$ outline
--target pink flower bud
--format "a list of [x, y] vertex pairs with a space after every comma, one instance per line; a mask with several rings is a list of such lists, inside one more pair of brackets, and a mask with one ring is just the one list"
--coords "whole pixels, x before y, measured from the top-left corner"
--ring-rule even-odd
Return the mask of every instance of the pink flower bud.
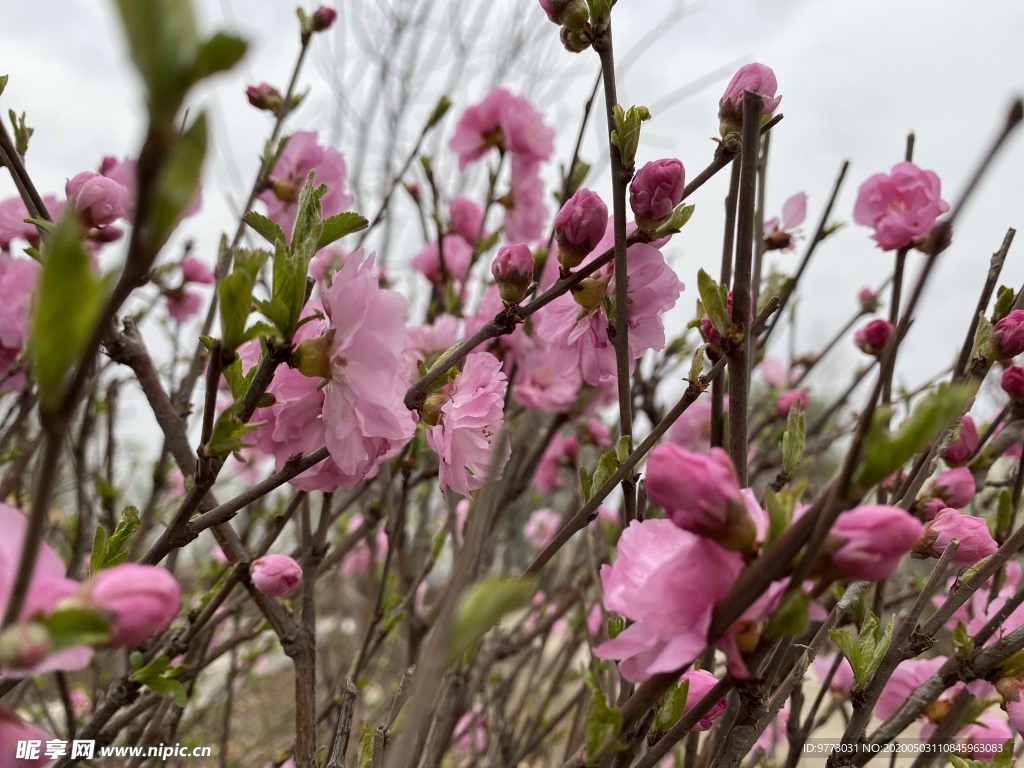
[[533, 281], [535, 262], [531, 249], [528, 245], [520, 243], [501, 247], [493, 260], [491, 270], [498, 287], [501, 298], [506, 305], [517, 304], [525, 298], [527, 292]]
[[189, 255], [184, 258], [181, 265], [184, 281], [203, 284], [212, 284], [216, 281], [213, 274], [203, 262], [193, 256]]
[[280, 597], [288, 595], [296, 589], [302, 580], [302, 568], [292, 557], [278, 554], [270, 554], [259, 558], [250, 565], [250, 573], [253, 585], [261, 592], [269, 596]]
[[780, 419], [787, 418], [790, 411], [794, 403], [799, 403], [801, 410], [806, 411], [809, 398], [808, 391], [800, 389], [790, 389], [779, 393], [774, 410], [774, 416]]
[[1005, 369], [1001, 377], [1000, 385], [1003, 390], [1014, 402], [1024, 402], [1024, 367], [1012, 365]]
[[558, 245], [558, 262], [566, 269], [574, 269], [593, 251], [603, 238], [608, 225], [608, 208], [598, 194], [588, 189], [579, 189], [562, 207], [554, 220], [555, 234]]
[[1012, 358], [1024, 352], [1024, 310], [1012, 310], [1008, 315], [997, 322], [994, 327], [988, 342], [988, 350], [991, 358], [997, 360], [1004, 360]]
[[249, 102], [255, 108], [277, 114], [280, 110], [283, 100], [283, 96], [277, 88], [265, 82], [257, 86], [248, 86], [246, 90], [246, 95]]
[[[719, 682], [711, 673], [705, 670], [689, 670], [681, 676], [679, 682], [688, 681], [687, 695], [684, 707], [684, 714], [689, 712]], [[724, 713], [727, 707], [727, 702], [724, 696], [698, 721], [698, 724], [691, 729], [695, 731], [706, 731], [711, 728], [714, 720]]]
[[629, 199], [638, 227], [644, 230], [654, 230], [659, 222], [668, 217], [681, 200], [685, 184], [685, 172], [683, 164], [676, 158], [667, 158], [647, 163], [637, 172], [631, 183]]
[[667, 517], [682, 529], [713, 539], [725, 548], [743, 551], [751, 548], [757, 537], [757, 525], [741, 492], [733, 464], [727, 454], [719, 448], [712, 448], [709, 455], [693, 453], [672, 444], [663, 444], [653, 449], [648, 459], [645, 476], [645, 488], [650, 499], [664, 509]]
[[967, 467], [959, 467], [943, 472], [928, 485], [925, 490], [925, 497], [944, 501], [946, 507], [962, 509], [970, 503], [976, 491], [976, 485], [973, 475]]
[[181, 600], [181, 590], [175, 579], [168, 571], [152, 566], [127, 563], [99, 571], [84, 587], [87, 604], [111, 615], [112, 635], [109, 641], [112, 645], [125, 646], [134, 646], [166, 628], [179, 611]]
[[313, 14], [311, 18], [311, 28], [313, 32], [319, 32], [327, 29], [335, 22], [338, 13], [333, 9], [325, 6], [320, 6]]
[[116, 181], [91, 171], [85, 171], [67, 181], [65, 189], [68, 200], [88, 227], [104, 227], [125, 216], [129, 207], [129, 194], [127, 189]]
[[882, 318], [876, 318], [865, 325], [855, 333], [854, 340], [857, 347], [868, 355], [880, 356], [894, 330], [892, 323]]
[[585, 0], [539, 0], [540, 4], [550, 21], [564, 27], [571, 32], [579, 32], [584, 30], [589, 19], [589, 8]]
[[858, 294], [858, 300], [864, 313], [873, 313], [877, 311], [881, 303], [879, 298], [870, 287], [863, 287]]
[[961, 420], [958, 430], [954, 439], [943, 453], [942, 457], [950, 467], [957, 467], [965, 465], [977, 449], [979, 444], [979, 436], [974, 421], [969, 415], [965, 415]]
[[922, 240], [931, 232], [939, 215], [949, 210], [948, 204], [941, 199], [941, 182], [934, 172], [921, 169], [909, 161], [895, 164], [890, 174], [875, 174], [864, 182], [859, 189], [853, 215], [854, 223], [874, 228], [873, 238], [883, 250], [893, 250], [909, 246]]
[[959, 547], [953, 557], [952, 563], [959, 566], [971, 566], [994, 553], [999, 547], [990, 534], [985, 520], [979, 517], [963, 514], [957, 510], [948, 508], [943, 510], [926, 525], [923, 533], [914, 549], [917, 554], [939, 558], [952, 538], [959, 540]]
[[896, 569], [901, 557], [911, 551], [923, 532], [923, 524], [901, 508], [886, 506], [862, 506], [842, 513], [838, 517], [826, 540], [826, 553], [827, 570], [844, 577], [855, 580], [880, 581], [889, 577]]
[[763, 101], [762, 115], [771, 115], [778, 106], [782, 97], [776, 95], [778, 86], [776, 77], [772, 69], [760, 63], [753, 63], [741, 67], [733, 77], [721, 99], [719, 109], [720, 133], [724, 137], [733, 132], [740, 132], [742, 125], [742, 105], [744, 92], [756, 93]]

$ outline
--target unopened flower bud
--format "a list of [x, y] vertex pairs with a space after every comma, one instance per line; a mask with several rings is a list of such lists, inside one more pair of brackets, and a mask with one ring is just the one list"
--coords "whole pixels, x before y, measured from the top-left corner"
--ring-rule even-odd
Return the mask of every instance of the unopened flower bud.
[[78, 174], [67, 181], [65, 191], [68, 199], [67, 204], [73, 207], [87, 227], [104, 227], [125, 216], [129, 208], [130, 198], [128, 190], [118, 182], [94, 172], [88, 171]]
[[277, 114], [280, 110], [283, 98], [279, 90], [273, 86], [267, 83], [262, 83], [257, 86], [248, 86], [246, 90], [246, 95], [249, 102], [255, 108]]
[[648, 163], [641, 168], [634, 177], [630, 186], [629, 202], [639, 228], [645, 231], [653, 231], [661, 221], [668, 217], [681, 200], [685, 184], [685, 172], [683, 164], [676, 158], [666, 158]]
[[824, 561], [826, 571], [853, 580], [880, 581], [889, 577], [896, 569], [902, 556], [911, 551], [923, 532], [923, 524], [901, 508], [886, 506], [861, 506], [840, 514], [826, 539]]
[[181, 590], [176, 580], [167, 570], [152, 566], [127, 563], [102, 570], [83, 586], [86, 604], [110, 614], [112, 625], [110, 644], [120, 646], [133, 646], [166, 628], [179, 611], [181, 600]]
[[579, 53], [589, 48], [592, 43], [591, 37], [584, 31], [574, 32], [563, 26], [560, 30], [560, 39], [563, 46], [567, 51], [574, 53]]
[[304, 375], [312, 378], [331, 379], [331, 352], [336, 329], [330, 328], [318, 336], [304, 339], [296, 346], [289, 361], [290, 365]]
[[334, 22], [337, 16], [337, 12], [333, 9], [325, 6], [321, 6], [311, 15], [311, 31], [318, 32], [328, 29]]
[[607, 206], [598, 194], [588, 189], [580, 189], [562, 206], [554, 221], [559, 263], [567, 270], [577, 267], [590, 254], [603, 238], [608, 224], [608, 211]]
[[25, 622], [10, 626], [0, 634], [0, 667], [17, 670], [29, 669], [39, 664], [48, 654], [52, 647], [52, 640], [45, 627], [35, 622]]
[[1012, 358], [1024, 352], [1024, 310], [1012, 310], [1008, 315], [997, 322], [988, 341], [989, 356], [995, 360], [1004, 360]]
[[1000, 381], [1001, 387], [1006, 394], [1016, 403], [1024, 402], [1024, 367], [1015, 365], [1011, 365], [1004, 370]]
[[965, 465], [977, 449], [979, 444], [979, 436], [973, 420], [969, 415], [965, 415], [961, 421], [954, 439], [943, 453], [942, 457], [950, 467], [957, 467]]
[[599, 279], [591, 278], [587, 278], [580, 282], [576, 289], [572, 290], [571, 294], [575, 302], [588, 312], [592, 312], [598, 308], [607, 295], [607, 282]]
[[854, 340], [857, 347], [868, 355], [879, 356], [888, 342], [894, 330], [892, 323], [882, 318], [876, 318], [865, 325], [855, 333]]
[[283, 597], [294, 591], [302, 581], [302, 568], [294, 559], [286, 555], [270, 554], [259, 558], [250, 565], [250, 573], [253, 585], [261, 592], [267, 595], [275, 597]]
[[963, 514], [957, 510], [946, 508], [927, 524], [913, 551], [917, 554], [929, 557], [939, 557], [954, 537], [960, 542], [952, 561], [957, 566], [971, 566], [994, 553], [998, 546], [989, 532], [986, 521], [982, 518]]
[[756, 93], [763, 102], [762, 116], [771, 115], [781, 101], [782, 96], [775, 96], [778, 86], [775, 74], [769, 67], [759, 63], [753, 63], [741, 67], [731, 80], [720, 101], [719, 114], [721, 137], [726, 137], [732, 133], [740, 133], [742, 126], [742, 112], [743, 96], [745, 92]]
[[442, 410], [442, 406], [450, 400], [450, 396], [442, 392], [434, 392], [427, 396], [419, 411], [421, 421], [429, 427], [436, 426], [440, 421]]
[[881, 303], [879, 298], [870, 287], [863, 287], [858, 294], [858, 300], [864, 313], [875, 313], [879, 308]]
[[500, 297], [506, 305], [517, 304], [524, 299], [529, 288], [533, 281], [535, 262], [531, 249], [528, 245], [520, 243], [501, 247], [493, 260], [491, 270], [499, 290]]
[[551, 22], [561, 25], [571, 32], [580, 32], [584, 30], [589, 19], [589, 8], [586, 0], [539, 0], [541, 6]]

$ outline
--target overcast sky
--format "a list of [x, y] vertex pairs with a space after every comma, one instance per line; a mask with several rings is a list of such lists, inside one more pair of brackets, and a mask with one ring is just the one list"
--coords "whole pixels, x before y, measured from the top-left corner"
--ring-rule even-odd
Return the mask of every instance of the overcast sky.
[[[808, 231], [814, 226], [843, 159], [852, 164], [833, 216], [848, 222], [859, 183], [901, 160], [907, 131], [917, 132], [915, 162], [940, 174], [945, 199], [955, 200], [1014, 97], [1024, 91], [1024, 2], [1007, 0], [970, 4], [948, 0], [863, 0], [843, 3], [820, 0], [709, 0], [703, 3], [622, 0], [614, 15], [615, 44], [620, 63], [620, 102], [652, 106], [654, 120], [645, 125], [638, 163], [665, 156], [679, 156], [691, 177], [704, 167], [713, 153], [717, 104], [728, 75], [683, 99], [671, 96], [681, 87], [742, 61], [761, 61], [776, 70], [785, 118], [772, 134], [767, 212], [777, 211], [787, 196], [803, 189], [809, 194]], [[26, 163], [42, 192], [62, 192], [66, 178], [97, 165], [104, 154], [136, 154], [142, 128], [141, 92], [126, 56], [109, 0], [5, 0], [0, 35], [0, 72], [11, 76], [0, 106], [26, 112], [36, 131]], [[251, 181], [270, 122], [244, 102], [244, 85], [267, 80], [283, 87], [297, 49], [293, 4], [279, 0], [203, 0], [198, 5], [204, 28], [229, 27], [252, 42], [244, 64], [195, 97], [194, 106], [211, 110], [216, 156], [207, 169], [204, 213], [187, 223], [202, 256], [211, 260], [221, 231], [233, 231], [231, 200], [240, 197]], [[953, 247], [944, 254], [908, 344], [913, 346], [898, 374], [913, 384], [948, 365], [961, 341], [992, 253], [1009, 227], [1020, 227], [1024, 213], [1024, 143], [1017, 135], [986, 180], [956, 230]], [[824, 342], [852, 313], [858, 288], [882, 282], [893, 259], [876, 248], [865, 229], [850, 225], [821, 248], [802, 285], [797, 347], [804, 350]], [[591, 51], [576, 57], [557, 49], [557, 29], [542, 19], [536, 0], [499, 0], [497, 14], [538, 16], [537, 31], [551, 39], [550, 58], [530, 56], [530, 70], [513, 72], [518, 87], [525, 83], [559, 130], [559, 159], [570, 154], [580, 110], [598, 63]], [[379, 2], [343, 0], [338, 28], [318, 39], [300, 84], [314, 93], [290, 124], [290, 129], [316, 129], [339, 138], [338, 148], [353, 162], [336, 106], [342, 92], [329, 86], [357, 75], [365, 62], [352, 53], [347, 28], [371, 29]], [[697, 267], [717, 270], [726, 173], [696, 194], [697, 215], [666, 251], [687, 286], [680, 305], [692, 313]], [[1019, 287], [1024, 280], [1024, 234], [1012, 251], [1001, 281]], [[414, 102], [421, 111], [436, 99], [444, 77], [421, 77]], [[457, 92], [453, 117], [491, 85], [479, 76]], [[596, 126], [584, 147], [584, 159], [597, 162], [601, 148]], [[484, 73], [487, 63], [478, 55], [463, 67]], [[0, 180], [0, 199], [15, 192], [5, 173]], [[607, 178], [590, 178], [588, 185], [608, 195]], [[796, 265], [799, 251], [777, 257], [784, 267]], [[501, 36], [503, 25], [492, 22], [488, 34]], [[911, 278], [922, 259], [910, 256]], [[665, 21], [682, 8], [681, 20]]]

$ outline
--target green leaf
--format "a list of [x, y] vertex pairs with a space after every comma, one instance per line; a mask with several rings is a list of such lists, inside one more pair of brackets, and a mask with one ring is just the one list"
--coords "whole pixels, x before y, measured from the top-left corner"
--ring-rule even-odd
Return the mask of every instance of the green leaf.
[[446, 665], [451, 664], [500, 621], [505, 614], [526, 604], [534, 593], [533, 580], [505, 579], [491, 576], [482, 579], [469, 587], [459, 600], [448, 640]]
[[970, 658], [974, 652], [974, 643], [969, 634], [963, 621], [958, 621], [953, 633], [953, 647], [962, 658]]
[[207, 454], [215, 456], [224, 456], [251, 446], [250, 444], [243, 442], [243, 437], [263, 426], [266, 422], [243, 423], [237, 415], [241, 408], [241, 403], [236, 403], [223, 411], [217, 418], [209, 441], [205, 447]]
[[[569, 195], [570, 197], [581, 188], [592, 167], [591, 164], [585, 162], [576, 157], [569, 177]], [[560, 204], [565, 201], [559, 200]]]
[[1011, 311], [1015, 298], [1015, 292], [1013, 288], [1003, 285], [998, 288], [997, 292], [997, 296], [993, 312], [992, 321], [994, 323], [1004, 318]]
[[615, 447], [616, 458], [620, 464], [626, 461], [630, 454], [631, 436], [623, 435], [618, 440]]
[[790, 590], [784, 596], [778, 607], [772, 614], [765, 628], [764, 633], [765, 638], [773, 640], [788, 636], [798, 636], [805, 632], [809, 623], [809, 607], [811, 600], [811, 596], [802, 590]]
[[791, 406], [787, 419], [787, 426], [783, 436], [783, 471], [788, 475], [792, 475], [796, 470], [802, 458], [805, 445], [805, 415], [799, 400], [796, 400]]
[[91, 259], [82, 244], [82, 233], [73, 210], [66, 210], [52, 234], [43, 247], [44, 262], [36, 294], [36, 306], [29, 339], [29, 355], [43, 406], [54, 408], [62, 397], [66, 378], [79, 361], [95, 331], [106, 296], [104, 282], [93, 273]]
[[585, 760], [588, 764], [595, 763], [603, 757], [628, 748], [619, 739], [623, 723], [622, 713], [617, 708], [609, 707], [602, 691], [594, 689], [585, 717]]
[[598, 460], [597, 466], [590, 480], [589, 494], [587, 494], [587, 501], [591, 498], [618, 469], [620, 465], [617, 449], [617, 447], [602, 453]]
[[[645, 121], [652, 119], [648, 108], [641, 106], [634, 106], [625, 111], [619, 105], [615, 105], [613, 111], [616, 127], [611, 134], [611, 143], [618, 148], [623, 167], [628, 168], [633, 166], [639, 143], [641, 124]], [[592, 18], [596, 19], [602, 17], [592, 12]], [[594, 3], [599, 0], [590, 0]]]
[[615, 614], [608, 615], [607, 624], [607, 630], [609, 639], [613, 639], [626, 629], [626, 623], [624, 618]]
[[874, 630], [874, 636], [871, 642], [869, 655], [866, 648], [861, 655], [865, 661], [865, 676], [869, 679], [875, 674], [889, 648], [895, 627], [895, 615], [891, 616], [889, 624], [882, 631], [874, 614], [869, 613], [870, 617], [875, 619]]
[[110, 623], [106, 616], [95, 609], [83, 607], [68, 607], [57, 609], [37, 620], [47, 629], [52, 641], [52, 650], [56, 651], [79, 645], [99, 645], [107, 642], [110, 636]]
[[992, 756], [990, 768], [1011, 768], [1015, 765], [1014, 756], [1014, 739], [1009, 739], [1002, 744], [999, 752]]
[[694, 352], [688, 376], [686, 380], [691, 384], [697, 385], [703, 370], [703, 364], [705, 352], [709, 345], [705, 343], [699, 346]]
[[0, 95], [2, 95], [9, 81], [9, 75], [0, 75]]
[[367, 768], [371, 765], [373, 757], [373, 747], [374, 729], [366, 720], [360, 720], [358, 728], [358, 753], [357, 758], [358, 764], [358, 768]]
[[344, 212], [328, 218], [323, 221], [323, 228], [316, 246], [316, 251], [352, 233], [364, 230], [368, 227], [369, 223], [366, 218], [356, 212]]
[[587, 468], [581, 465], [579, 468], [579, 475], [585, 502], [589, 502], [591, 495], [591, 481]]
[[127, 545], [131, 538], [141, 526], [137, 507], [127, 505], [122, 512], [122, 517], [113, 533], [108, 538], [105, 531], [101, 526], [97, 526], [90, 562], [90, 576], [103, 569], [124, 563], [127, 559], [128, 553]]
[[235, 269], [227, 276], [218, 282], [217, 289], [221, 320], [223, 349], [229, 352], [233, 352], [246, 341], [245, 325], [252, 308], [252, 296], [254, 285], [252, 280], [245, 270]]
[[205, 113], [200, 112], [189, 128], [179, 137], [170, 151], [157, 179], [148, 222], [151, 248], [156, 251], [164, 244], [181, 219], [184, 212], [193, 199], [199, 184], [207, 147], [207, 127]]
[[306, 240], [311, 240], [316, 243], [322, 230], [322, 217], [321, 200], [327, 189], [325, 185], [314, 186], [315, 170], [311, 170], [298, 197], [296, 216], [292, 232], [291, 244], [294, 247]]
[[832, 629], [829, 632], [829, 636], [832, 641], [848, 660], [854, 673], [855, 678], [858, 683], [862, 683], [863, 673], [863, 666], [860, 649], [859, 645], [847, 631]]
[[286, 242], [285, 234], [278, 224], [269, 218], [255, 211], [249, 211], [243, 216], [243, 220], [255, 231], [275, 246], [279, 242]]
[[608, 0], [586, 0], [590, 10], [591, 24], [597, 26], [608, 21], [610, 9]]
[[657, 710], [653, 726], [654, 730], [659, 733], [664, 733], [682, 717], [688, 696], [689, 678], [669, 688], [664, 697], [664, 702]]
[[984, 353], [984, 349], [992, 333], [993, 327], [989, 321], [984, 315], [984, 313], [979, 313], [978, 323], [975, 334], [972, 346], [972, 350], [975, 355], [980, 355]]
[[660, 238], [676, 234], [683, 228], [693, 215], [695, 208], [693, 204], [680, 203], [672, 212], [656, 229], [654, 234], [656, 238]]
[[180, 682], [175, 678], [181, 671], [181, 667], [171, 666], [167, 654], [160, 654], [145, 666], [135, 670], [131, 677], [133, 681], [142, 684], [160, 696], [171, 696], [177, 706], [184, 707], [188, 701], [187, 694]]
[[245, 53], [247, 48], [246, 42], [234, 36], [218, 32], [201, 44], [193, 64], [191, 75], [192, 82], [197, 82], [212, 75], [229, 69], [241, 60]]
[[727, 289], [716, 282], [708, 273], [701, 269], [698, 273], [698, 289], [705, 312], [715, 330], [723, 337], [727, 336], [731, 323], [731, 318], [727, 308]]

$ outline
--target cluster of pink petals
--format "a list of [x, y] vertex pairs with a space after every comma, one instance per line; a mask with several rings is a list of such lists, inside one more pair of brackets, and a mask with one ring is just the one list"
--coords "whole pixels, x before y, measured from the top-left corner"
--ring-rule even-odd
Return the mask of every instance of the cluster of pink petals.
[[706, 647], [712, 612], [717, 604], [728, 592], [743, 566], [742, 557], [678, 527], [668, 520], [649, 519], [642, 522], [634, 521], [623, 531], [618, 543], [618, 555], [613, 565], [602, 565], [601, 576], [606, 610], [617, 613], [633, 622], [617, 636], [593, 649], [597, 657], [618, 660], [621, 676], [632, 682], [639, 682], [655, 674], [676, 670], [694, 661]]
[[423, 275], [432, 283], [440, 283], [446, 279], [453, 279], [461, 282], [465, 280], [471, 263], [473, 252], [472, 246], [458, 234], [450, 234], [443, 238], [440, 245], [436, 240], [430, 242], [413, 257], [411, 264], [412, 268]]
[[67, 181], [65, 189], [68, 204], [73, 207], [87, 227], [105, 227], [126, 216], [129, 209], [129, 191], [118, 182], [95, 172], [87, 171], [78, 174]]
[[487, 232], [483, 230], [484, 216], [483, 210], [473, 201], [465, 197], [458, 197], [449, 204], [449, 232], [460, 236], [472, 247], [479, 236], [486, 236]]
[[991, 334], [987, 347], [992, 357], [998, 360], [1008, 360], [1024, 352], [1024, 310], [1014, 309], [996, 323]]
[[[372, 563], [382, 563], [387, 554], [389, 545], [387, 535], [383, 525], [378, 525], [370, 536], [361, 540], [348, 556], [343, 561], [340, 567], [340, 573], [347, 578], [361, 578], [369, 576]], [[346, 534], [350, 534], [357, 530], [364, 522], [361, 516], [355, 515], [348, 522], [346, 528]]]
[[[507, 381], [499, 360], [489, 353], [473, 353], [467, 356], [462, 372], [441, 390], [446, 400], [441, 407], [438, 423], [426, 432], [427, 444], [439, 455], [439, 483], [443, 494], [448, 488], [464, 496], [469, 496], [470, 492], [481, 488], [487, 482], [492, 463], [496, 463], [497, 475], [489, 479], [497, 480], [510, 454], [510, 446], [507, 437], [498, 442], [503, 423], [504, 398]], [[494, 451], [499, 451], [495, 461]]]
[[[687, 451], [707, 454], [710, 449], [711, 421], [712, 403], [710, 398], [705, 397], [697, 400], [690, 405], [672, 425], [665, 435], [665, 440]], [[724, 401], [724, 411], [728, 413], [728, 397]]]
[[806, 390], [798, 389], [790, 389], [779, 393], [773, 413], [774, 416], [781, 419], [786, 418], [794, 404], [799, 404], [801, 410], [806, 411], [809, 399], [809, 395]]
[[1000, 388], [1015, 402], [1019, 402], [1024, 401], [1024, 367], [1016, 365], [1010, 365], [1003, 371], [1000, 381]]
[[35, 244], [39, 241], [38, 233], [35, 226], [24, 221], [30, 217], [29, 211], [19, 195], [0, 201], [0, 251], [8, 251], [12, 241], [19, 240]]
[[406, 357], [412, 371], [416, 371], [418, 364], [426, 364], [427, 360], [431, 357], [445, 351], [454, 345], [458, 337], [459, 319], [453, 315], [447, 314], [441, 314], [436, 317], [431, 325], [409, 327], [406, 332]]
[[535, 511], [531, 514], [523, 530], [526, 541], [538, 549], [542, 549], [551, 541], [562, 525], [562, 520], [560, 515], [552, 509], [543, 508]]
[[927, 236], [935, 225], [938, 216], [949, 210], [948, 204], [941, 199], [941, 182], [934, 172], [921, 169], [912, 163], [904, 161], [896, 164], [890, 174], [875, 174], [864, 182], [859, 189], [853, 215], [854, 223], [874, 228], [873, 238], [883, 250], [893, 250], [913, 245]]
[[[719, 681], [707, 670], [689, 670], [681, 676], [679, 683], [688, 682], [687, 695], [683, 715], [688, 712], [704, 698]], [[707, 731], [712, 727], [713, 721], [723, 714], [728, 706], [724, 695], [698, 722], [691, 730], [696, 731]]]
[[513, 393], [513, 399], [525, 407], [548, 412], [568, 412], [578, 400], [583, 383], [579, 370], [556, 374], [552, 368], [549, 345], [538, 338], [522, 335], [518, 347]]
[[996, 552], [998, 545], [989, 532], [987, 522], [983, 518], [962, 513], [955, 509], [947, 508], [938, 513], [925, 527], [924, 532], [915, 549], [919, 554], [935, 557], [939, 557], [953, 538], [958, 540], [959, 546], [953, 556], [952, 562], [959, 566], [971, 566]]
[[832, 570], [843, 576], [854, 580], [881, 581], [892, 575], [903, 556], [910, 552], [922, 535], [923, 529], [922, 523], [901, 508], [879, 505], [857, 507], [840, 514], [829, 534], [826, 544], [828, 563]]
[[510, 187], [509, 193], [502, 201], [506, 209], [503, 224], [503, 230], [507, 239], [512, 242], [532, 242], [540, 238], [544, 232], [548, 216], [547, 208], [544, 204], [544, 187], [537, 162], [520, 156], [513, 156], [511, 164]]
[[270, 175], [270, 187], [258, 196], [267, 205], [267, 215], [280, 226], [289, 238], [295, 221], [298, 197], [311, 169], [316, 171], [314, 185], [327, 185], [327, 192], [321, 200], [322, 216], [326, 218], [348, 210], [355, 199], [345, 192], [347, 169], [344, 159], [338, 151], [331, 147], [324, 147], [318, 143], [318, 134], [314, 131], [300, 131], [291, 135]]
[[658, 222], [668, 217], [681, 200], [685, 184], [685, 171], [682, 162], [675, 158], [665, 158], [645, 164], [635, 175], [630, 185], [629, 194], [630, 205], [638, 223], [646, 229], [653, 229]]
[[926, 486], [921, 497], [922, 504], [917, 505], [922, 517], [927, 520], [933, 519], [938, 513], [947, 508], [964, 509], [972, 500], [976, 491], [976, 485], [972, 472], [966, 467], [957, 467], [943, 472]]
[[[556, 375], [569, 375], [579, 370], [585, 383], [595, 385], [615, 377], [615, 352], [607, 330], [615, 318], [608, 315], [605, 301], [599, 301], [593, 309], [584, 308], [569, 294], [564, 294], [540, 311], [535, 330], [538, 337], [549, 344], [551, 349], [550, 367]], [[638, 243], [628, 247], [627, 255], [627, 292], [629, 299], [627, 311], [630, 375], [636, 362], [647, 350], [661, 350], [665, 344], [665, 331], [660, 315], [674, 306], [684, 286], [666, 262], [661, 252], [651, 244]], [[604, 294], [610, 301], [615, 299], [615, 281], [611, 264], [593, 274], [594, 284], [605, 286]], [[610, 221], [605, 238], [594, 251], [601, 253], [612, 244], [613, 234]]]
[[807, 196], [805, 192], [798, 192], [790, 197], [784, 202], [781, 217], [773, 217], [763, 223], [765, 245], [768, 250], [792, 250], [794, 246], [794, 232], [803, 222], [806, 216]]
[[194, 316], [202, 306], [203, 300], [201, 294], [186, 287], [190, 284], [210, 285], [215, 282], [215, 277], [208, 267], [196, 257], [188, 254], [181, 263], [182, 281], [180, 286], [165, 291], [168, 315], [179, 323], [185, 323]]
[[544, 123], [542, 114], [525, 99], [515, 95], [503, 88], [495, 88], [478, 104], [467, 108], [458, 122], [449, 146], [458, 156], [460, 170], [464, 170], [469, 164], [481, 158], [492, 148], [497, 147], [534, 163], [543, 162], [549, 158], [554, 148], [554, 131]]
[[257, 559], [250, 566], [250, 575], [254, 586], [261, 592], [270, 596], [279, 597], [286, 596], [295, 590], [302, 581], [302, 568], [294, 559], [287, 555], [275, 554], [268, 554]]
[[777, 107], [781, 101], [781, 95], [776, 95], [778, 86], [776, 77], [772, 69], [760, 63], [751, 63], [740, 68], [734, 75], [720, 100], [720, 106], [727, 104], [736, 109], [741, 109], [744, 91], [758, 94], [764, 101], [762, 115], [770, 115]]
[[[850, 692], [854, 683], [854, 673], [849, 661], [845, 657], [840, 655], [839, 664], [829, 683], [829, 691], [836, 697], [843, 697]], [[828, 677], [829, 672], [837, 658], [820, 655], [815, 656], [811, 664], [818, 678], [824, 683]]]
[[961, 420], [954, 439], [942, 454], [943, 460], [952, 467], [964, 466], [978, 448], [980, 438], [973, 418], [969, 415], [964, 415]]
[[403, 400], [410, 381], [410, 373], [405, 357], [405, 323], [409, 308], [408, 300], [397, 292], [380, 288], [371, 255], [365, 261], [357, 251], [350, 256], [321, 295], [330, 330], [334, 331], [329, 360], [330, 377], [324, 389], [323, 420], [325, 428], [325, 442], [338, 469], [351, 481], [346, 487], [374, 474], [381, 463], [395, 453], [413, 437], [417, 417], [405, 407]]
[[12, 257], [8, 252], [0, 252], [0, 295], [4, 296], [0, 304], [0, 380], [0, 394], [10, 391], [20, 391], [25, 385], [25, 372], [20, 369], [8, 376], [8, 368], [17, 365], [16, 361], [28, 337], [31, 302], [39, 278], [40, 264], [33, 259]]

